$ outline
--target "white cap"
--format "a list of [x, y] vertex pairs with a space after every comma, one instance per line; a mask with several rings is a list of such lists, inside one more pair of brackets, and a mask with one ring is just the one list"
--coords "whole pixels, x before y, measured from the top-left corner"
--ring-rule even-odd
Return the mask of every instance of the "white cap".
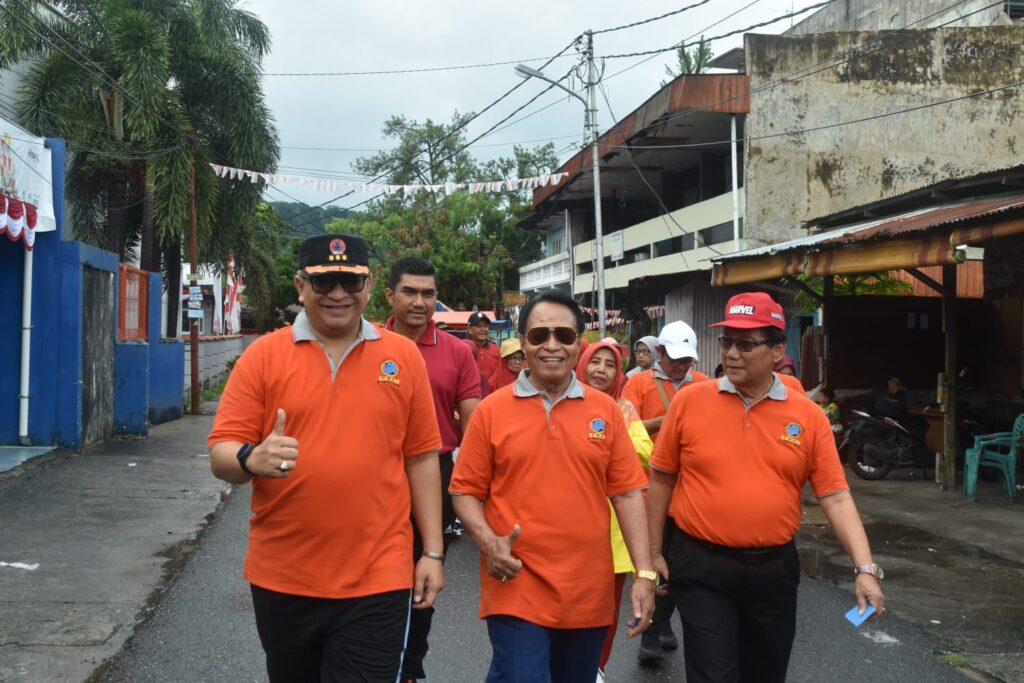
[[664, 347], [667, 355], [672, 359], [691, 358], [698, 361], [696, 334], [690, 326], [681, 321], [674, 321], [664, 326], [657, 339], [658, 345]]

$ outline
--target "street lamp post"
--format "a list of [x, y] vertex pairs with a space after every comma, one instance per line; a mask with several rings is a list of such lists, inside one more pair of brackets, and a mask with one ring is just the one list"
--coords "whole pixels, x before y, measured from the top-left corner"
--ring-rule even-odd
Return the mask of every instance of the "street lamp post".
[[604, 272], [604, 256], [599, 163], [600, 159], [598, 137], [595, 84], [595, 65], [590, 58], [587, 87], [589, 100], [559, 83], [546, 77], [542, 72], [527, 66], [520, 64], [515, 67], [516, 74], [524, 78], [537, 78], [558, 87], [581, 101], [584, 105], [586, 114], [586, 125], [590, 133], [592, 153], [596, 254], [595, 276], [600, 338], [606, 337], [606, 322]]

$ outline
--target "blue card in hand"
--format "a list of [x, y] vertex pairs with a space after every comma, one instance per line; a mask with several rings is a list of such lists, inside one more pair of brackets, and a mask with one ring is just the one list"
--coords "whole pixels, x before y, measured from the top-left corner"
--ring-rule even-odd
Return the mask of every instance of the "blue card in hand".
[[858, 614], [859, 607], [855, 606], [844, 615], [846, 619], [856, 627], [861, 625], [870, 617], [875, 613], [875, 609], [872, 605], [868, 604], [863, 614]]

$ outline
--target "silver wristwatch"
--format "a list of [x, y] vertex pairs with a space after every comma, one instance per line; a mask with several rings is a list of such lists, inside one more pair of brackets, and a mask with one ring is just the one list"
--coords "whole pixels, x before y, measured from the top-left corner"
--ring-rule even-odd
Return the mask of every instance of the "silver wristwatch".
[[884, 570], [877, 564], [866, 564], [864, 565], [857, 565], [854, 569], [855, 575], [864, 574], [869, 574], [874, 576], [879, 580], [884, 579]]

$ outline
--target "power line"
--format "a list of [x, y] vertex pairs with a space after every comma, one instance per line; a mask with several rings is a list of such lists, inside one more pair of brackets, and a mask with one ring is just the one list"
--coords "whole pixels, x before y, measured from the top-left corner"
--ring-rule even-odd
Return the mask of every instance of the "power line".
[[[382, 152], [395, 151], [396, 148], [342, 148], [320, 147], [290, 146], [281, 146], [281, 149], [286, 149], [306, 151], [341, 152]], [[550, 142], [578, 137], [578, 134], [573, 134], [528, 140], [512, 141], [497, 143], [480, 144], [475, 146], [478, 148], [501, 147], [516, 145], [529, 144], [541, 142]]]
[[592, 35], [607, 33], [631, 28], [664, 19], [707, 4], [711, 0], [700, 0], [694, 4], [653, 17], [631, 23], [610, 28], [592, 31]]
[[312, 77], [380, 75], [405, 74], [475, 69], [549, 60], [549, 62], [562, 57], [562, 53], [549, 57], [538, 57], [495, 62], [437, 67], [411, 68], [383, 70], [326, 72], [263, 72], [261, 76], [280, 77]]
[[[735, 16], [761, 1], [762, 0], [753, 0], [740, 8], [702, 29], [685, 38], [683, 42], [689, 41], [698, 35], [702, 35], [707, 31]], [[607, 80], [614, 78], [647, 62], [653, 59], [658, 55], [651, 55], [623, 69], [608, 76]]]
[[[438, 142], [442, 142], [465, 128], [472, 121], [504, 99], [521, 86], [527, 81], [520, 81], [518, 84], [507, 91], [496, 100], [476, 114], [452, 129], [449, 133], [442, 137]], [[533, 97], [526, 105], [515, 110], [512, 114], [505, 118], [482, 135], [477, 137], [474, 142], [493, 131], [500, 125], [537, 99], [537, 97]], [[577, 44], [579, 37], [576, 37], [555, 56], [549, 59], [541, 68], [542, 69], [549, 65], [556, 58], [564, 53], [573, 46]], [[343, 198], [351, 195], [354, 191], [350, 191], [312, 207], [308, 211], [312, 211]], [[397, 169], [393, 168], [380, 174], [370, 182], [375, 182], [385, 177], [390, 173], [392, 173]], [[470, 146], [472, 142], [457, 150], [454, 154], [460, 153]], [[559, 80], [564, 80], [571, 72], [571, 70], [564, 76]], [[367, 203], [368, 200], [355, 205], [357, 207]], [[436, 163], [441, 163], [451, 159], [449, 157]], [[552, 88], [549, 88], [539, 94], [542, 95]], [[418, 150], [416, 156], [423, 152]], [[376, 195], [373, 199], [383, 195]]]
[[[814, 9], [820, 8], [833, 3], [836, 0], [825, 0], [825, 1], [806, 7], [800, 10], [781, 15], [772, 19], [706, 39], [702, 42], [710, 42], [738, 34], [745, 33], [757, 28], [768, 26], [782, 20], [800, 15]], [[681, 42], [671, 46], [654, 50], [642, 51], [604, 56], [603, 59], [615, 59], [649, 55], [654, 55], [698, 45], [700, 41], [696, 43]]]

